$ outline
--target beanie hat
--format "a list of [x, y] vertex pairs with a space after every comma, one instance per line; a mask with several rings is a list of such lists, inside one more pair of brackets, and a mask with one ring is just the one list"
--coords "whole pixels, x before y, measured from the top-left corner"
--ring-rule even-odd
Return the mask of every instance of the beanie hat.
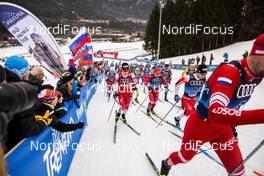
[[29, 70], [30, 68], [29, 64], [27, 60], [19, 56], [12, 56], [8, 58], [7, 59], [5, 62], [4, 67], [8, 70], [14, 73], [20, 77], [20, 78], [26, 74]]
[[60, 92], [56, 90], [46, 89], [44, 89], [40, 91], [38, 95], [38, 101], [41, 102], [45, 103], [52, 104], [52, 103], [55, 99], [55, 97], [56, 97], [60, 98], [61, 96]]
[[252, 49], [250, 53], [250, 55], [263, 55], [264, 57], [264, 34], [261, 34], [261, 35], [257, 37], [253, 45]]
[[2, 66], [1, 64], [0, 67], [0, 82], [4, 82], [2, 81], [6, 80], [6, 74], [5, 70]]
[[77, 71], [77, 68], [74, 66], [70, 65], [68, 71], [73, 75], [75, 75]]

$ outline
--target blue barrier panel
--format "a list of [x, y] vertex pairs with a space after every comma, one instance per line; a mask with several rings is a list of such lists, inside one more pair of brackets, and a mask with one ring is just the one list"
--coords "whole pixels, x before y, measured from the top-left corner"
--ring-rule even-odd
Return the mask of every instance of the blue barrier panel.
[[[8, 171], [9, 175], [22, 176], [28, 175], [29, 176], [48, 176], [67, 175], [69, 168], [81, 137], [83, 133], [84, 129], [80, 129], [73, 132], [62, 133], [48, 127], [39, 136], [31, 137], [26, 139], [11, 152], [7, 156], [6, 158], [8, 166]], [[87, 108], [91, 99], [95, 92], [95, 85], [93, 80], [81, 89], [80, 98], [77, 104], [75, 101], [66, 102], [65, 106], [68, 110], [67, 114], [61, 120], [67, 123], [77, 123], [81, 120], [87, 124], [87, 115], [86, 117]]]

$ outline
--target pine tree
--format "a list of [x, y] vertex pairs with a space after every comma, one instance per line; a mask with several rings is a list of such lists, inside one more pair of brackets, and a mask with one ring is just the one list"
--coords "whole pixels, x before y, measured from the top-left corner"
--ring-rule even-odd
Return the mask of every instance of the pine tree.
[[[161, 50], [161, 58], [171, 57], [184, 54], [195, 53], [203, 51], [215, 49], [238, 41], [252, 39], [264, 31], [264, 1], [254, 0], [167, 0], [166, 4], [163, 10], [162, 23]], [[153, 54], [156, 54], [158, 37], [159, 11], [159, 6], [157, 3], [152, 12], [147, 26], [145, 42], [146, 43], [145, 48]], [[197, 24], [202, 25], [200, 33], [190, 35], [186, 33], [188, 31], [180, 31], [180, 27], [186, 27], [190, 26], [194, 28]], [[169, 26], [178, 28], [177, 34], [169, 34], [168, 31]], [[209, 34], [204, 34], [204, 26]], [[212, 30], [213, 30], [219, 34], [212, 33]], [[166, 29], [164, 32], [164, 25]]]
[[157, 51], [158, 45], [159, 20], [159, 11], [160, 13], [159, 5], [157, 2], [149, 18], [148, 24], [147, 25], [144, 39], [145, 45], [144, 44], [144, 49], [152, 54], [153, 58], [156, 58]]

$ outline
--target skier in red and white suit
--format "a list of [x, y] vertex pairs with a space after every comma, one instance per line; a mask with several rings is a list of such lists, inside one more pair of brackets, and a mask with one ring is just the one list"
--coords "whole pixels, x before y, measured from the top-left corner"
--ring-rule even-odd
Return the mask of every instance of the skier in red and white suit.
[[[161, 172], [163, 176], [168, 175], [171, 166], [190, 161], [195, 155], [202, 144], [209, 142], [219, 157], [228, 173], [231, 173], [238, 165], [243, 160], [240, 149], [237, 142], [234, 137], [231, 126], [254, 124], [259, 124], [264, 123], [264, 109], [252, 110], [239, 110], [240, 106], [244, 105], [250, 98], [256, 86], [261, 82], [264, 75], [264, 33], [255, 40], [250, 56], [241, 60], [223, 64], [216, 69], [207, 82], [201, 96], [201, 98], [197, 106], [196, 110], [191, 113], [184, 130], [184, 134], [180, 151], [171, 153], [169, 157], [162, 161]], [[233, 176], [241, 176], [245, 175], [245, 170], [243, 165]], [[197, 141], [199, 145], [190, 149], [185, 148], [185, 144], [190, 142], [194, 145]]]
[[147, 115], [151, 115], [151, 114], [155, 115], [154, 109], [156, 105], [159, 98], [159, 94], [160, 88], [162, 84], [166, 86], [168, 85], [167, 81], [166, 81], [161, 73], [161, 70], [158, 68], [154, 68], [151, 74], [146, 76], [145, 75], [144, 83], [148, 88], [149, 99], [150, 101], [148, 105], [147, 111]]
[[137, 81], [135, 75], [131, 72], [130, 71], [129, 66], [127, 63], [123, 63], [121, 69], [115, 78], [115, 81], [118, 85], [118, 92], [115, 93], [114, 97], [118, 97], [118, 101], [120, 106], [121, 106], [118, 111], [116, 115], [116, 121], [118, 120], [121, 115], [122, 115], [122, 119], [125, 123], [126, 121], [126, 114], [129, 108], [130, 103], [131, 101], [132, 89], [132, 85], [136, 84]]

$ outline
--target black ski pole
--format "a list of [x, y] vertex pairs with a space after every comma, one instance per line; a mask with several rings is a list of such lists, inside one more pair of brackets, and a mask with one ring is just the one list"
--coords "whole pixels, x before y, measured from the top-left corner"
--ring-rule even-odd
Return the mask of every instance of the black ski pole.
[[164, 117], [159, 123], [156, 127], [157, 129], [162, 123], [162, 121], [163, 123], [165, 119], [172, 110], [176, 105], [178, 103], [175, 103], [167, 113]]
[[113, 104], [107, 121], [108, 123], [112, 114], [112, 112], [114, 108], [116, 101], [116, 99]]
[[140, 105], [136, 111], [137, 113], [138, 111], [142, 106], [147, 99], [148, 98], [148, 94], [146, 97]]
[[238, 166], [227, 176], [233, 176], [241, 167], [243, 165], [255, 154], [259, 149], [260, 151], [260, 149], [264, 144], [264, 138], [253, 150], [242, 162], [238, 164]]

